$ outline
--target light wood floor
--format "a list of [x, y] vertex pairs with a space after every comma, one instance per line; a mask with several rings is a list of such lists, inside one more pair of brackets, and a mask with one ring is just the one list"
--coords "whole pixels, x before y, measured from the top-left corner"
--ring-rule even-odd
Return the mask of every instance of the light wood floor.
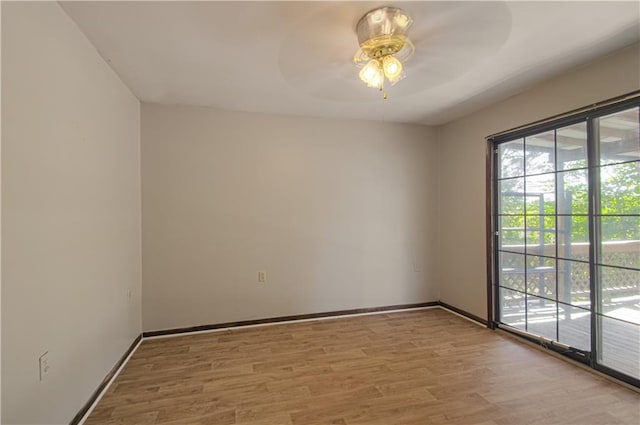
[[490, 425], [513, 424], [640, 424], [640, 394], [609, 381], [500, 334], [483, 328], [441, 309], [424, 310], [249, 328], [144, 341], [88, 419], [86, 425], [145, 424], [183, 425], [226, 424], [263, 425], [321, 425], [477, 424]]

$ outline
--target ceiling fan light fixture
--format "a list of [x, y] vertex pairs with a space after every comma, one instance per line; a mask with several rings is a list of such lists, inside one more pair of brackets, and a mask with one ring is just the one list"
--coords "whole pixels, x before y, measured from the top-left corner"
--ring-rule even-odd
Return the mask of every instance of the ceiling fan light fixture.
[[384, 78], [384, 72], [379, 60], [375, 59], [372, 59], [362, 68], [359, 74], [360, 79], [367, 84], [368, 87], [374, 87], [372, 88], [382, 89]]
[[393, 85], [405, 77], [403, 63], [411, 57], [414, 52], [414, 46], [405, 34], [414, 20], [403, 10], [395, 7], [382, 7], [370, 11], [361, 18], [356, 27], [356, 31], [360, 48], [355, 54], [353, 59], [355, 64], [362, 67], [359, 77], [367, 86], [383, 90], [385, 77]]
[[395, 79], [402, 74], [403, 70], [402, 63], [392, 55], [388, 55], [383, 57], [382, 62], [384, 73], [386, 77], [390, 80]]
[[406, 74], [403, 72], [398, 75], [394, 77], [388, 79], [392, 86], [393, 86], [400, 81], [406, 77]]

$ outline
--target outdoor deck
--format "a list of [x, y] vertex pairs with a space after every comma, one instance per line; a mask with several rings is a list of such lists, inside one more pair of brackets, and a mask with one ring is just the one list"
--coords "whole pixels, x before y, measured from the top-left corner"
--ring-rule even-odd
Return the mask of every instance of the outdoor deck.
[[[640, 322], [637, 317], [640, 313], [638, 302], [631, 301], [615, 305], [609, 304], [605, 306], [606, 316], [600, 316], [602, 339], [600, 343], [600, 355], [598, 362], [603, 365], [640, 380]], [[537, 299], [535, 303], [529, 303], [527, 311], [529, 326], [525, 330], [525, 316], [522, 309], [505, 309], [503, 316], [503, 322], [522, 330], [548, 338], [585, 351], [590, 351], [591, 339], [591, 313], [585, 310], [569, 307], [567, 311], [563, 310], [564, 304], [557, 314], [555, 302], [547, 301], [541, 306]]]

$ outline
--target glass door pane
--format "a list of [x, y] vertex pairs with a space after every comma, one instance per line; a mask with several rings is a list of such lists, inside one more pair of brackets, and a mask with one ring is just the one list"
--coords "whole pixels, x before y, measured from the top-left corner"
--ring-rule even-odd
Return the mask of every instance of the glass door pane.
[[[574, 173], [566, 180], [574, 183], [568, 183], [578, 194], [575, 199], [580, 202], [579, 187], [586, 169], [586, 141], [577, 139], [586, 135], [584, 122], [581, 126], [563, 129], [561, 134], [554, 130], [537, 133], [523, 138], [507, 141], [498, 145], [497, 189], [498, 193], [497, 201], [499, 306], [502, 322], [518, 329], [553, 340], [558, 340], [559, 328], [558, 275], [557, 270], [558, 206], [562, 206], [566, 214], [571, 208], [571, 201], [557, 204], [557, 172]], [[556, 140], [562, 141], [562, 151], [561, 160], [557, 154]], [[566, 314], [562, 308], [562, 321], [576, 315]], [[571, 326], [563, 326], [563, 330], [571, 334]]]
[[599, 177], [597, 193], [599, 200], [594, 221], [599, 234], [596, 255], [595, 271], [598, 278], [597, 319], [598, 363], [640, 380], [640, 150], [640, 108], [636, 107], [598, 118], [595, 122], [597, 139], [598, 164], [596, 171]]

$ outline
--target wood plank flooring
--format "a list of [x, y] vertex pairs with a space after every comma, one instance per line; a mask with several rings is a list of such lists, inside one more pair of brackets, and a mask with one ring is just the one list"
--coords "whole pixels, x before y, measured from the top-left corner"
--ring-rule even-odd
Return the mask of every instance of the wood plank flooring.
[[523, 424], [640, 424], [640, 394], [497, 333], [483, 328], [441, 309], [424, 310], [278, 325], [149, 340], [143, 342], [88, 419], [85, 425], [220, 425], [233, 424], [256, 425], [375, 425], [473, 424], [492, 425]]

